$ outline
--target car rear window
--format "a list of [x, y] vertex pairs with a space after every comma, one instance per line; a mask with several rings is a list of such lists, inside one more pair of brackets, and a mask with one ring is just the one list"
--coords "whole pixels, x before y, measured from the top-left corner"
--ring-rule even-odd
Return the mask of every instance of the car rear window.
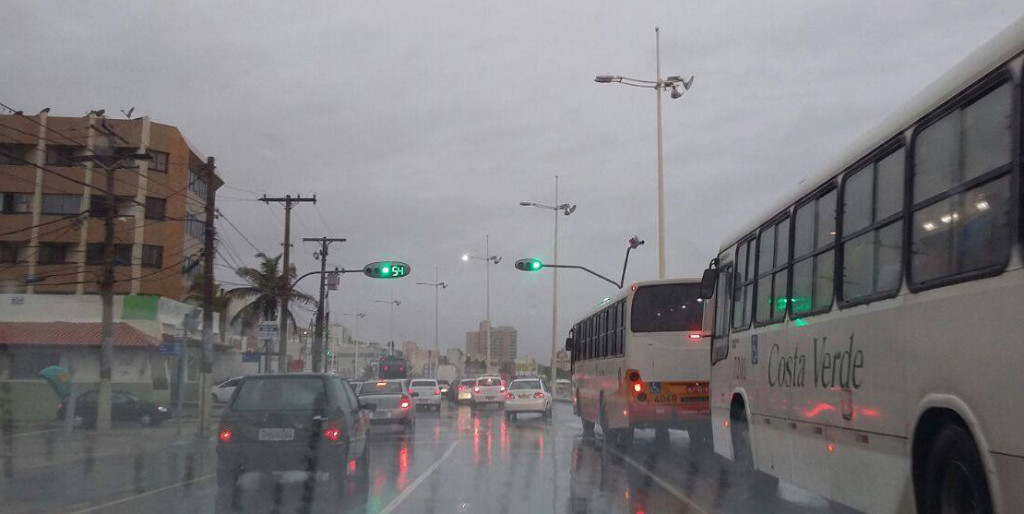
[[496, 378], [482, 378], [478, 380], [478, 385], [483, 386], [496, 386], [501, 385], [500, 379]]
[[414, 380], [410, 382], [410, 387], [436, 387], [437, 383], [433, 380]]
[[326, 390], [322, 379], [314, 377], [288, 377], [279, 378], [249, 379], [241, 383], [231, 409], [238, 411], [269, 410], [314, 410], [326, 404]]
[[510, 385], [509, 390], [519, 390], [530, 389], [537, 390], [541, 389], [540, 382], [537, 380], [524, 380], [520, 381], [513, 381]]
[[399, 394], [404, 393], [401, 382], [381, 382], [373, 383], [372, 382], [362, 384], [359, 391], [360, 396], [391, 394]]
[[475, 380], [473, 379], [463, 379], [465, 380], [461, 380], [460, 383], [462, 385], [473, 385], [475, 384]]

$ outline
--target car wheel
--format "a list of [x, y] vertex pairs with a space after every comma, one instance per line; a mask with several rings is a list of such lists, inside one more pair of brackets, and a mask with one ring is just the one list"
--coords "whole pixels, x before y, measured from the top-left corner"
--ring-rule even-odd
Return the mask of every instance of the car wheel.
[[153, 425], [153, 420], [152, 416], [148, 413], [143, 413], [138, 420], [140, 426], [147, 427]]
[[928, 513], [942, 513], [951, 512], [984, 514], [992, 512], [991, 500], [986, 479], [986, 473], [973, 438], [965, 428], [959, 425], [952, 424], [943, 428], [936, 437], [927, 462], [924, 484], [923, 507], [919, 512]]

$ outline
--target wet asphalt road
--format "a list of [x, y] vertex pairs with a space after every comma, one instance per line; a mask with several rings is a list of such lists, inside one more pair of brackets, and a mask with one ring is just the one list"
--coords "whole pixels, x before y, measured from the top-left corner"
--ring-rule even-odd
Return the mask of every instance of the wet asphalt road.
[[[343, 501], [318, 486], [316, 510], [324, 512], [383, 513], [566, 513], [835, 512], [849, 512], [785, 483], [759, 493], [734, 482], [728, 461], [690, 451], [686, 434], [671, 432], [669, 445], [655, 443], [654, 431], [638, 431], [633, 446], [626, 450], [606, 447], [599, 429], [595, 439], [584, 439], [579, 421], [566, 404], [556, 404], [554, 418], [550, 423], [531, 415], [507, 423], [502, 411], [445, 405], [441, 412], [419, 411], [414, 436], [388, 427], [375, 427], [371, 437], [371, 463], [368, 481], [349, 480]], [[215, 512], [216, 485], [213, 474], [216, 462], [213, 440], [178, 435], [173, 423], [156, 428], [123, 427], [108, 435], [82, 433], [66, 436], [57, 430], [3, 437], [0, 488], [4, 512], [122, 513], [153, 512], [201, 514]], [[302, 486], [291, 484], [279, 488], [263, 482], [243, 491], [240, 501], [245, 512], [301, 512]]]

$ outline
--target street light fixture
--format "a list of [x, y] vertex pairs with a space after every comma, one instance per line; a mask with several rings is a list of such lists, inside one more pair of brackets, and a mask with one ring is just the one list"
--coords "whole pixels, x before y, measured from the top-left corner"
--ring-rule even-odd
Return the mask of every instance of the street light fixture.
[[[448, 287], [448, 284], [444, 282], [440, 282], [438, 278], [438, 267], [435, 265], [435, 283], [418, 282], [417, 285], [428, 286], [433, 287], [435, 291], [435, 342], [434, 349], [435, 359], [439, 359], [439, 325], [438, 316], [439, 288], [444, 289]], [[434, 378], [436, 378], [436, 373], [437, 365], [435, 360], [430, 363], [434, 373]]]
[[[663, 91], [671, 91], [670, 96], [673, 100], [683, 96], [684, 92], [690, 89], [694, 79], [692, 75], [687, 80], [678, 75], [662, 79], [660, 72], [660, 29], [656, 26], [656, 81], [651, 81], [613, 75], [597, 75], [594, 80], [598, 83], [618, 83], [629, 86], [646, 88], [655, 90], [657, 99], [657, 167], [658, 189], [658, 241], [659, 245], [658, 260], [658, 276], [663, 279], [666, 275], [665, 262], [664, 188], [664, 174], [661, 97]], [[678, 87], [682, 85], [682, 92]]]
[[576, 205], [567, 203], [559, 204], [558, 193], [558, 176], [555, 175], [555, 202], [552, 206], [526, 201], [520, 202], [520, 206], [533, 207], [554, 211], [554, 247], [553, 257], [555, 266], [553, 280], [553, 292], [552, 309], [550, 377], [549, 383], [553, 385], [557, 377], [555, 364], [557, 351], [558, 295], [558, 222], [560, 210], [565, 217], [570, 215], [577, 209]]
[[485, 254], [488, 257], [477, 257], [467, 253], [462, 255], [462, 261], [467, 262], [472, 259], [473, 260], [483, 261], [487, 264], [486, 269], [486, 347], [486, 372], [491, 374], [491, 345], [492, 347], [491, 334], [490, 305], [490, 264], [498, 265], [501, 261], [501, 257], [496, 255], [490, 255], [489, 244], [489, 234], [486, 238]]

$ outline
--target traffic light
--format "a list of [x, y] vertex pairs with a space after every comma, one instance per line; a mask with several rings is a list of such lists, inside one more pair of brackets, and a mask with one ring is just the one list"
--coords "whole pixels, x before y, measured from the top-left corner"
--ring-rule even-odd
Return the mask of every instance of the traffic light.
[[363, 271], [366, 276], [373, 278], [383, 279], [402, 278], [408, 276], [412, 270], [407, 263], [392, 261], [382, 261], [368, 264], [364, 267]]
[[517, 270], [524, 271], [537, 271], [541, 270], [544, 266], [543, 262], [538, 259], [520, 259], [515, 262], [515, 266]]

